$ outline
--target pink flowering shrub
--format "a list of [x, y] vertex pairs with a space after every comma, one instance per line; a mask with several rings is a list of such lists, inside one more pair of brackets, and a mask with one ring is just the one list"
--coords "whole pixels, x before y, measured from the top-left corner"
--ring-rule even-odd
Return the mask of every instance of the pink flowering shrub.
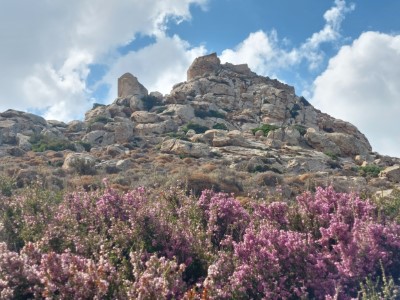
[[178, 186], [166, 190], [138, 188], [126, 193], [121, 193], [109, 187], [105, 180], [105, 189], [94, 192], [75, 191], [60, 198], [45, 190], [28, 191], [20, 195], [0, 196], [0, 299], [27, 299], [31, 298], [60, 299], [313, 299], [352, 299], [367, 288], [361, 284], [382, 277], [382, 265], [386, 275], [394, 279], [392, 286], [398, 284], [400, 265], [400, 228], [397, 216], [382, 217], [382, 209], [368, 200], [362, 200], [356, 194], [337, 193], [331, 188], [318, 188], [314, 194], [304, 193], [292, 202], [284, 201], [280, 195], [274, 203], [252, 198], [244, 205], [232, 195], [205, 190], [198, 199]]

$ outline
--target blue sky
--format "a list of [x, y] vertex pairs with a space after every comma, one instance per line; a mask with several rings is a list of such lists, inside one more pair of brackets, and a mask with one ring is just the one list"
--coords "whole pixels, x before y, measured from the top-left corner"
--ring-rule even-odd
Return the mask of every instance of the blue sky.
[[251, 69], [261, 75], [277, 78], [295, 87], [297, 94], [305, 96], [314, 106], [331, 115], [353, 123], [368, 137], [375, 151], [400, 157], [400, 67], [400, 22], [398, 16], [400, 1], [394, 0], [373, 1], [317, 0], [80, 0], [62, 1], [0, 0], [0, 79], [0, 111], [11, 108], [38, 113], [49, 119], [70, 120], [83, 118], [85, 112], [96, 102], [108, 104], [115, 100], [117, 77], [126, 72], [132, 72], [150, 91], [157, 90], [168, 94], [173, 84], [186, 80], [186, 70], [195, 57], [216, 51], [223, 62], [248, 63]]

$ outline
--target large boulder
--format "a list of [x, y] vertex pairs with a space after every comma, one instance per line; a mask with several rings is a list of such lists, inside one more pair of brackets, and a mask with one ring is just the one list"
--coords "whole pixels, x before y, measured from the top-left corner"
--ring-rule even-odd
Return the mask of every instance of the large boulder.
[[380, 174], [381, 177], [386, 177], [389, 181], [394, 182], [400, 183], [400, 165], [393, 165], [395, 166], [391, 166], [384, 169]]
[[92, 145], [103, 145], [101, 146], [114, 144], [115, 140], [115, 134], [112, 132], [108, 132], [104, 130], [96, 130], [88, 133], [83, 137], [83, 141]]
[[198, 158], [202, 157], [206, 157], [210, 155], [210, 149], [208, 145], [201, 143], [191, 143], [191, 142], [174, 139], [170, 139], [163, 142], [161, 146], [161, 151], [166, 153], [170, 153], [182, 156], [188, 156]]
[[136, 122], [137, 123], [155, 123], [160, 121], [160, 117], [155, 113], [144, 111], [134, 111], [131, 116], [131, 120]]
[[138, 135], [142, 136], [146, 135], [161, 134], [173, 131], [175, 131], [177, 128], [176, 124], [171, 120], [167, 120], [160, 122], [156, 123], [140, 124], [136, 124], [135, 126], [134, 133]]
[[88, 154], [78, 153], [69, 153], [66, 157], [63, 164], [62, 168], [66, 170], [79, 172], [77, 173], [82, 174], [92, 174], [96, 171], [94, 169], [96, 162], [96, 158]]
[[203, 76], [206, 74], [210, 74], [214, 72], [220, 68], [220, 60], [217, 56], [216, 53], [213, 53], [208, 55], [196, 58], [189, 68], [187, 72], [187, 79], [188, 81], [198, 76]]
[[114, 133], [114, 142], [121, 143], [129, 142], [133, 135], [134, 125], [132, 122], [126, 121], [128, 122], [111, 122], [106, 124], [104, 128], [108, 131]]
[[337, 155], [339, 155], [341, 152], [340, 148], [331, 140], [328, 138], [326, 133], [322, 132], [319, 131], [313, 128], [308, 128], [306, 133], [304, 137], [306, 138], [307, 143], [315, 149], [322, 152], [329, 153]]
[[125, 73], [125, 74], [118, 78], [118, 97], [122, 97], [120, 98], [131, 96], [137, 96], [141, 98], [148, 95], [148, 92], [146, 88], [140, 83], [136, 77], [129, 73]]

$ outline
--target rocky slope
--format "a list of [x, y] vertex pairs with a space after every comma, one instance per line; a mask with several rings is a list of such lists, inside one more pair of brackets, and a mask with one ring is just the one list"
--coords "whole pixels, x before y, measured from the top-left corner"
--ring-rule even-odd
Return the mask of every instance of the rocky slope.
[[64, 188], [73, 185], [95, 186], [100, 177], [109, 176], [114, 183], [122, 188], [144, 183], [159, 184], [169, 183], [175, 180], [184, 180], [190, 189], [196, 190], [207, 187], [244, 194], [256, 191], [265, 191], [280, 184], [287, 195], [295, 195], [300, 191], [318, 185], [333, 185], [340, 190], [356, 190], [371, 194], [376, 192], [390, 194], [391, 190], [400, 186], [400, 159], [381, 155], [373, 152], [367, 138], [352, 124], [332, 117], [316, 109], [305, 99], [296, 95], [293, 87], [254, 73], [245, 65], [221, 64], [215, 53], [195, 59], [187, 73], [187, 81], [175, 85], [169, 95], [148, 91], [133, 75], [126, 73], [118, 79], [118, 98], [110, 105], [95, 104], [92, 110], [87, 112], [83, 121], [62, 122], [50, 120], [28, 113], [11, 110], [0, 113], [0, 171], [16, 180], [19, 187], [36, 180], [55, 188]]

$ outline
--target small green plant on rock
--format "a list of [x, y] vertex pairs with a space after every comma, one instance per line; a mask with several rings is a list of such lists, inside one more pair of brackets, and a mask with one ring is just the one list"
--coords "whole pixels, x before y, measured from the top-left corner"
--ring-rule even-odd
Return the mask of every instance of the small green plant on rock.
[[382, 170], [382, 168], [376, 165], [368, 165], [364, 166], [360, 166], [358, 169], [360, 176], [367, 177], [378, 177], [379, 174]]
[[193, 129], [197, 134], [202, 133], [210, 129], [206, 126], [205, 126], [198, 124], [190, 122], [189, 123], [185, 125], [182, 129], [186, 134], [189, 130]]
[[307, 127], [304, 126], [299, 124], [297, 124], [293, 126], [300, 134], [302, 136], [304, 136], [305, 135], [307, 131]]
[[254, 134], [258, 131], [260, 130], [262, 131], [264, 136], [267, 136], [269, 132], [280, 128], [279, 126], [268, 124], [264, 124], [256, 128], [252, 129], [252, 133]]
[[323, 153], [332, 159], [332, 160], [337, 161], [338, 159], [338, 155], [335, 153], [328, 151], [327, 151]]
[[51, 139], [47, 137], [42, 135], [37, 135], [39, 136], [35, 136], [31, 137], [30, 142], [32, 145], [32, 151], [37, 152], [43, 152], [48, 150], [59, 151], [67, 150], [76, 151], [75, 147], [72, 143], [67, 140], [55, 139]]
[[214, 129], [224, 130], [228, 130], [227, 126], [225, 124], [221, 123], [218, 123], [214, 125], [213, 128]]
[[194, 112], [196, 117], [203, 118], [209, 117], [212, 118], [219, 118], [224, 119], [225, 117], [225, 115], [215, 110], [202, 110], [198, 109], [200, 110], [195, 110], [195, 112]]

